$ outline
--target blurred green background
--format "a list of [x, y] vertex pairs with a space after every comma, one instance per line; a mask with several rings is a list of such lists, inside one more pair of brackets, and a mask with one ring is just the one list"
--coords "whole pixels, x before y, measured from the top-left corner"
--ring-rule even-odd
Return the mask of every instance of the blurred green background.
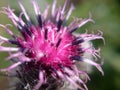
[[[90, 90], [120, 90], [120, 0], [69, 0], [75, 5], [75, 9], [71, 17], [79, 17], [86, 18], [89, 16], [89, 12], [91, 12], [92, 16], [96, 23], [95, 24], [89, 23], [78, 30], [80, 32], [85, 32], [85, 28], [86, 29], [90, 32], [100, 30], [104, 33], [104, 37], [106, 42], [105, 46], [101, 41], [95, 42], [95, 45], [101, 47], [101, 55], [104, 59], [104, 63], [103, 68], [105, 74], [103, 77], [94, 67], [92, 73], [90, 73], [91, 81], [89, 81], [87, 85], [89, 89]], [[9, 62], [4, 60], [7, 55], [6, 53], [0, 53], [0, 68], [2, 68], [7, 66], [10, 64]], [[32, 5], [30, 5], [30, 1], [28, 0], [22, 0], [27, 10], [31, 16], [32, 17], [34, 17], [35, 16], [31, 13], [34, 13], [32, 9], [31, 11]], [[0, 15], [0, 23], [3, 24], [8, 24], [12, 22], [5, 16], [6, 15], [0, 14]], [[3, 88], [7, 87], [6, 86], [6, 78], [3, 78], [1, 75], [0, 80], [0, 90], [4, 90]], [[11, 0], [10, 5], [11, 3], [11, 7], [16, 8], [14, 9], [18, 12], [15, 13], [20, 12], [20, 10], [17, 3], [17, 0]], [[40, 6], [44, 8], [45, 6], [45, 2], [49, 2], [52, 3], [52, 0], [38, 0]], [[7, 0], [0, 0], [0, 8], [7, 5]], [[2, 28], [0, 28], [0, 35], [7, 36]], [[65, 0], [59, 0], [59, 3], [63, 3], [61, 2]], [[10, 29], [14, 30], [17, 28], [13, 27]], [[73, 19], [71, 18], [69, 22]], [[34, 21], [34, 18], [33, 19]]]

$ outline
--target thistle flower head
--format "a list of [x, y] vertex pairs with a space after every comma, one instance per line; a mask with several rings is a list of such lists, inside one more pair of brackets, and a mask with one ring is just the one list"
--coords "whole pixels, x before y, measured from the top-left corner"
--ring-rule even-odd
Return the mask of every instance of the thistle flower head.
[[[34, 25], [31, 20], [26, 11], [20, 0], [18, 0], [19, 5], [22, 11], [19, 17], [14, 12], [9, 6], [5, 8], [4, 7], [2, 12], [6, 14], [11, 20], [21, 34], [22, 35], [16, 35], [9, 29], [7, 25], [4, 25], [0, 24], [1, 28], [2, 27], [11, 35], [12, 39], [9, 39], [2, 36], [0, 36], [0, 40], [1, 44], [0, 47], [0, 51], [3, 52], [4, 51], [9, 53], [10, 55], [7, 59], [11, 60], [14, 63], [9, 67], [4, 69], [0, 69], [0, 71], [4, 71], [11, 72], [12, 70], [16, 70], [16, 76], [24, 83], [16, 87], [22, 88], [20, 90], [25, 87], [29, 90], [41, 90], [41, 88], [48, 84], [47, 88], [51, 88], [49, 86], [50, 82], [49, 82], [52, 78], [52, 80], [61, 84], [66, 81], [78, 89], [83, 90], [87, 90], [86, 83], [85, 79], [86, 80], [90, 79], [89, 78], [86, 72], [83, 71], [78, 69], [76, 65], [76, 62], [84, 62], [92, 65], [96, 67], [103, 75], [103, 72], [100, 64], [99, 64], [95, 61], [88, 59], [90, 58], [84, 57], [84, 53], [88, 53], [92, 55], [96, 60], [99, 56], [99, 50], [94, 50], [93, 46], [87, 47], [87, 48], [83, 46], [83, 43], [97, 39], [103, 39], [102, 34], [101, 32], [97, 34], [90, 34], [86, 33], [77, 35], [73, 33], [85, 24], [89, 22], [93, 22], [94, 21], [90, 17], [86, 19], [76, 19], [67, 26], [66, 27], [66, 22], [69, 18], [74, 8], [73, 4], [71, 4], [70, 8], [66, 14], [65, 10], [67, 5], [67, 0], [66, 1], [63, 6], [57, 9], [56, 6], [56, 0], [53, 1], [53, 3], [51, 12], [51, 16], [48, 20], [47, 18], [49, 11], [49, 6], [47, 7], [46, 8], [43, 14], [41, 13], [40, 8], [37, 3], [36, 0], [31, 0], [33, 5], [38, 23], [37, 25]], [[4, 43], [13, 44], [17, 46], [15, 47], [8, 47], [1, 45]], [[25, 22], [22, 18], [22, 16], [24, 16], [27, 22]], [[82, 74], [84, 77], [83, 79], [81, 76]], [[50, 85], [54, 85], [54, 83]]]

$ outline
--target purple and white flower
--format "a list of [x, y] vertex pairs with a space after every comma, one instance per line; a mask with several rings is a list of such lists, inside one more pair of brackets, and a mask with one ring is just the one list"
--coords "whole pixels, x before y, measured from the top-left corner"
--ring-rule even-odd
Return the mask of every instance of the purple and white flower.
[[[51, 80], [49, 79], [53, 79], [53, 84], [55, 80], [55, 82], [59, 82], [61, 84], [65, 82], [66, 80], [71, 85], [76, 88], [80, 90], [87, 90], [86, 82], [90, 79], [89, 78], [86, 72], [82, 70], [77, 68], [76, 63], [80, 62], [84, 62], [94, 66], [103, 74], [103, 71], [101, 67], [101, 64], [98, 64], [96, 59], [101, 57], [99, 56], [100, 49], [96, 50], [92, 45], [88, 47], [84, 47], [83, 43], [98, 39], [103, 39], [101, 31], [97, 34], [88, 34], [87, 32], [82, 34], [77, 34], [79, 35], [74, 34], [75, 31], [80, 28], [84, 25], [89, 22], [94, 22], [92, 18], [91, 17], [84, 19], [79, 18], [75, 19], [67, 26], [66, 27], [66, 23], [70, 16], [74, 8], [73, 4], [72, 3], [67, 13], [66, 12], [67, 0], [65, 2], [63, 6], [64, 7], [59, 7], [57, 8], [56, 4], [56, 0], [53, 1], [53, 3], [51, 11], [51, 15], [48, 20], [50, 9], [49, 5], [42, 14], [39, 6], [36, 0], [31, 0], [33, 5], [38, 23], [37, 25], [33, 24], [30, 18], [20, 0], [18, 0], [19, 5], [22, 11], [18, 17], [14, 12], [14, 10], [10, 8], [10, 6], [3, 8], [2, 12], [8, 16], [16, 27], [20, 33], [20, 35], [17, 35], [8, 28], [9, 25], [4, 25], [0, 24], [0, 27], [3, 27], [6, 31], [13, 38], [9, 39], [5, 37], [1, 36], [0, 37], [0, 52], [8, 52], [10, 56], [6, 58], [14, 63], [13, 64], [7, 68], [3, 69], [0, 69], [0, 72], [11, 72], [14, 70], [16, 71], [16, 75], [19, 79], [19, 80], [23, 82], [23, 87], [28, 89], [24, 90], [43, 90], [39, 88], [41, 88]], [[84, 56], [85, 53], [88, 53], [93, 56], [95, 60], [92, 60]], [[3, 45], [5, 43], [15, 45], [12, 47], [13, 46], [8, 47]], [[25, 17], [26, 21], [26, 22], [22, 19], [23, 15]], [[81, 76], [81, 75], [85, 77], [81, 77]]]

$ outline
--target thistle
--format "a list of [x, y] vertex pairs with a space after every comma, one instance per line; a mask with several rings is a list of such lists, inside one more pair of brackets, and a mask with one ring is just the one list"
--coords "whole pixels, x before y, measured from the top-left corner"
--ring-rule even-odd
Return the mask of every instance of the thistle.
[[[74, 34], [75, 31], [84, 25], [89, 22], [94, 22], [92, 18], [90, 17], [86, 19], [75, 19], [67, 26], [66, 27], [66, 23], [70, 16], [74, 8], [73, 4], [72, 3], [67, 13], [66, 12], [67, 0], [65, 2], [63, 6], [63, 7], [56, 8], [56, 0], [53, 1], [52, 9], [50, 18], [48, 19], [49, 8], [51, 7], [47, 6], [43, 14], [42, 15], [40, 9], [36, 0], [31, 0], [33, 5], [38, 23], [37, 25], [34, 25], [31, 20], [26, 11], [20, 0], [18, 0], [19, 5], [22, 11], [19, 17], [15, 14], [13, 9], [10, 8], [10, 6], [3, 8], [2, 12], [8, 16], [16, 27], [20, 33], [20, 35], [17, 35], [12, 32], [13, 31], [8, 28], [8, 25], [4, 25], [0, 24], [12, 38], [11, 39], [5, 38], [7, 37], [0, 36], [0, 51], [3, 52], [8, 52], [10, 56], [6, 58], [14, 63], [9, 67], [4, 69], [0, 69], [0, 72], [7, 72], [12, 73], [12, 71], [15, 71], [14, 76], [18, 78], [19, 80], [20, 81], [16, 82], [15, 90], [48, 90], [55, 90], [59, 87], [64, 87], [64, 83], [68, 81], [68, 85], [72, 85], [76, 90], [87, 90], [86, 82], [90, 79], [89, 78], [86, 72], [81, 69], [77, 69], [79, 68], [75, 64], [79, 62], [84, 62], [94, 66], [103, 74], [102, 67], [101, 69], [101, 64], [98, 64], [96, 60], [100, 57], [99, 53], [100, 49], [96, 50], [92, 45], [88, 47], [84, 47], [83, 43], [91, 41], [97, 39], [103, 39], [101, 31], [97, 34], [88, 34], [87, 32], [79, 35]], [[90, 60], [89, 58], [85, 57], [84, 58], [84, 53], [88, 53], [93, 56], [94, 60]], [[10, 47], [9, 47], [2, 45], [5, 43], [15, 45]], [[22, 18], [23, 15], [26, 19], [26, 23]]]

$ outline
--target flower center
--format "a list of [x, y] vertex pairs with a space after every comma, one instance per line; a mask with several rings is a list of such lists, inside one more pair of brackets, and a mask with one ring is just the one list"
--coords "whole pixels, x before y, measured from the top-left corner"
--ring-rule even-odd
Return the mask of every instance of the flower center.
[[25, 40], [22, 40], [21, 45], [23, 49], [24, 47], [25, 55], [26, 56], [34, 60], [35, 60], [40, 63], [40, 64], [48, 67], [49, 66], [54, 66], [54, 68], [58, 68], [60, 64], [61, 65], [66, 66], [71, 66], [72, 62], [73, 63], [70, 58], [70, 57], [75, 55], [79, 55], [79, 53], [75, 51], [77, 51], [77, 49], [81, 46], [77, 45], [72, 45], [71, 41], [72, 42], [73, 42], [75, 38], [75, 36], [74, 36], [68, 32], [67, 33], [67, 28], [65, 27], [61, 27], [61, 29], [58, 33], [57, 28], [53, 23], [47, 22], [49, 23], [46, 23], [42, 29], [38, 27], [32, 26], [30, 27], [30, 31], [33, 33], [32, 38], [27, 36]]

